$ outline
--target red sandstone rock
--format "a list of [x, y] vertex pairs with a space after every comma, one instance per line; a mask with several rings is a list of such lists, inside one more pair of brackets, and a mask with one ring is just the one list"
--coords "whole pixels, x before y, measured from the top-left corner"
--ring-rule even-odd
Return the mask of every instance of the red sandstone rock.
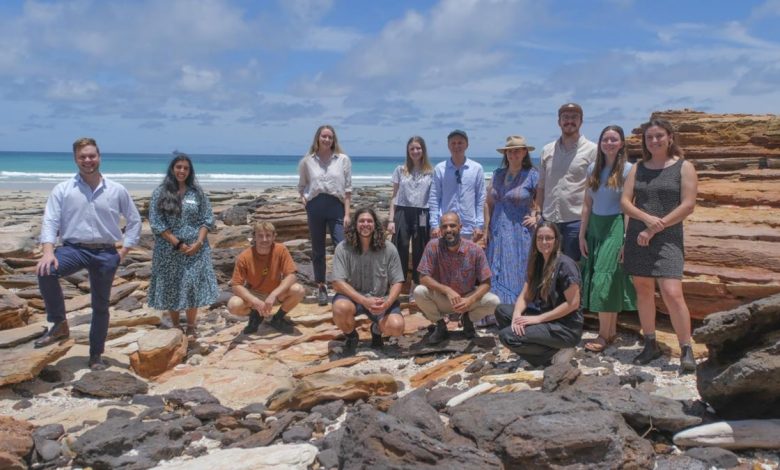
[[130, 355], [130, 360], [133, 370], [139, 375], [146, 378], [156, 377], [180, 363], [186, 355], [188, 342], [181, 330], [175, 329], [167, 330], [152, 330], [138, 340], [138, 350]]

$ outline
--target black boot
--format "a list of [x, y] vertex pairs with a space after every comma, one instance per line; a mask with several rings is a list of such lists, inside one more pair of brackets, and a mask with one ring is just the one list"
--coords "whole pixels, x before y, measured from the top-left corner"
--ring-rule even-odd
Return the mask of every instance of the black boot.
[[372, 338], [371, 343], [371, 348], [377, 350], [381, 350], [384, 346], [383, 342], [383, 338], [381, 332], [377, 323], [372, 323], [371, 330], [371, 334]]
[[436, 344], [440, 343], [445, 340], [449, 337], [449, 333], [447, 329], [446, 323], [444, 319], [438, 320], [435, 325], [435, 329], [432, 333], [427, 340], [428, 344]]
[[681, 372], [692, 372], [696, 370], [697, 365], [693, 354], [692, 347], [689, 343], [681, 347], [681, 353], [680, 364]]
[[243, 334], [253, 334], [257, 332], [260, 325], [263, 321], [263, 319], [255, 309], [250, 310], [248, 323], [243, 330]]
[[269, 322], [269, 325], [281, 333], [291, 335], [295, 332], [294, 326], [291, 321], [285, 318], [286, 312], [280, 309], [272, 318]]
[[654, 336], [651, 338], [645, 337], [644, 346], [642, 352], [633, 359], [632, 363], [639, 365], [644, 365], [661, 356], [662, 352], [658, 346]]
[[355, 355], [359, 341], [359, 337], [357, 331], [353, 331], [353, 332], [346, 334], [346, 339], [342, 350], [341, 357], [350, 357]]
[[464, 335], [466, 339], [473, 339], [476, 335], [475, 328], [473, 323], [470, 318], [468, 313], [464, 313], [461, 317], [462, 326]]

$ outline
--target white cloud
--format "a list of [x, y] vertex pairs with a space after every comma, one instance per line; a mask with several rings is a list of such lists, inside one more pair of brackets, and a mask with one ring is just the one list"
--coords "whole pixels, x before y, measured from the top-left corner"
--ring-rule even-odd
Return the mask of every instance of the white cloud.
[[203, 92], [213, 89], [220, 81], [221, 74], [218, 70], [198, 69], [189, 65], [184, 65], [181, 69], [181, 76], [178, 82], [179, 86], [184, 90], [190, 92]]
[[50, 85], [46, 92], [47, 98], [60, 101], [85, 101], [95, 98], [100, 89], [99, 85], [92, 81], [70, 80], [57, 80]]

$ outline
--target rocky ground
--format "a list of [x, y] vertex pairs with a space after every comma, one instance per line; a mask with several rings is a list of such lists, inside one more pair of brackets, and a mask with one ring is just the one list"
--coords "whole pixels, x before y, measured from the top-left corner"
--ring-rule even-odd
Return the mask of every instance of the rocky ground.
[[[0, 207], [0, 468], [331, 468], [752, 468], [778, 468], [780, 419], [748, 420], [715, 444], [702, 426], [724, 419], [774, 418], [780, 381], [780, 297], [749, 303], [780, 291], [777, 206], [777, 175], [770, 169], [721, 169], [713, 176], [701, 171], [700, 206], [686, 226], [686, 296], [697, 316], [737, 307], [733, 312], [711, 316], [698, 331], [695, 352], [701, 363], [697, 374], [679, 375], [676, 338], [661, 314], [659, 338], [667, 355], [645, 366], [632, 366], [631, 359], [640, 349], [636, 314], [621, 314], [619, 340], [600, 356], [578, 348], [572, 363], [534, 370], [497, 343], [494, 329], [482, 329], [472, 342], [455, 333], [448, 342], [431, 348], [425, 344], [429, 324], [403, 296], [406, 333], [378, 352], [362, 343], [356, 358], [338, 359], [342, 336], [333, 324], [330, 309], [308, 301], [291, 313], [297, 334], [286, 337], [263, 325], [256, 335], [242, 336], [243, 320], [230, 315], [225, 307], [235, 255], [248, 245], [252, 220], [273, 220], [298, 265], [300, 282], [312, 286], [305, 215], [291, 188], [277, 188], [258, 194], [242, 191], [217, 191], [209, 194], [219, 221], [210, 239], [217, 276], [224, 294], [216, 305], [200, 310], [197, 338], [188, 340], [164, 315], [145, 306], [153, 240], [146, 222], [141, 243], [123, 262], [111, 293], [112, 312], [106, 356], [108, 371], [88, 371], [89, 286], [84, 272], [63, 280], [72, 339], [47, 348], [33, 349], [32, 341], [43, 333], [46, 323], [33, 266], [40, 254], [36, 241], [46, 194], [2, 192]], [[359, 188], [354, 204], [371, 204], [385, 218], [391, 188]], [[133, 195], [145, 215], [149, 194]], [[370, 339], [366, 318], [358, 324], [362, 340]], [[592, 327], [583, 340], [596, 337]], [[713, 410], [701, 397], [719, 405]]]

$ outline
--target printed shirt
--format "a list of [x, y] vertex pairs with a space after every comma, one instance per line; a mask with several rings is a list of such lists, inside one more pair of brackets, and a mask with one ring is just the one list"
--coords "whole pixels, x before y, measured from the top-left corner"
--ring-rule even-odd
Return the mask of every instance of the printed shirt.
[[[281, 284], [284, 277], [297, 271], [296, 266], [287, 248], [282, 243], [274, 243], [271, 253], [264, 255], [259, 254], [253, 246], [241, 252], [236, 260], [233, 274], [230, 282], [231, 286], [242, 285], [252, 291], [267, 295]], [[267, 274], [263, 274], [267, 268]]]
[[386, 241], [384, 249], [376, 251], [372, 250], [362, 253], [349, 245], [343, 240], [336, 247], [333, 260], [333, 281], [344, 281], [363, 295], [382, 297], [388, 294], [390, 286], [394, 284], [404, 282], [404, 274], [397, 249], [392, 243]]
[[[591, 190], [588, 186], [587, 193], [591, 197], [593, 202], [591, 210], [593, 214], [606, 216], [620, 214], [622, 211], [620, 200], [623, 190], [622, 185], [617, 189], [606, 187], [611, 171], [611, 167], [604, 167], [601, 172], [599, 189], [595, 191]], [[625, 162], [623, 172], [623, 182], [626, 179], [633, 165], [629, 162]], [[595, 167], [595, 162], [589, 165], [587, 172], [589, 178]]]
[[438, 282], [451, 288], [461, 295], [471, 292], [476, 286], [489, 280], [492, 274], [485, 253], [481, 247], [467, 239], [461, 239], [460, 245], [456, 251], [450, 251], [444, 243], [440, 243], [440, 239], [433, 239], [427, 245], [423, 253], [422, 258], [417, 268], [420, 276], [430, 276]]
[[[128, 191], [120, 184], [103, 177], [99, 185], [93, 190], [82, 178], [80, 174], [76, 174], [72, 179], [60, 183], [54, 188], [47, 201], [43, 219], [40, 239], [41, 243], [56, 243], [58, 235], [63, 242], [78, 243], [97, 243], [112, 244], [124, 238], [123, 247], [137, 246], [140, 237], [141, 221], [139, 213]], [[124, 216], [127, 223], [124, 236], [120, 227], [120, 216]]]
[[587, 167], [596, 159], [597, 145], [584, 137], [580, 136], [575, 149], [569, 150], [565, 149], [560, 138], [554, 142], [548, 144], [543, 148], [541, 156], [539, 188], [544, 191], [543, 210], [543, 216], [545, 220], [556, 223], [573, 222], [581, 218], [583, 200], [586, 187]]
[[[451, 158], [435, 166], [429, 201], [431, 228], [438, 228], [441, 215], [448, 212], [454, 212], [459, 215], [461, 222], [463, 235], [471, 235], [475, 228], [483, 229], [484, 223], [484, 217], [483, 210], [486, 197], [485, 177], [482, 166], [475, 161], [467, 158], [461, 167], [455, 167]], [[460, 175], [461, 184], [457, 182], [456, 170]]]
[[337, 197], [344, 203], [346, 193], [352, 193], [351, 174], [351, 159], [345, 154], [334, 154], [326, 165], [322, 163], [315, 153], [302, 157], [298, 167], [299, 177], [298, 189], [308, 202], [320, 194], [327, 194]]
[[392, 177], [392, 183], [398, 184], [398, 191], [394, 203], [399, 206], [422, 208], [428, 208], [429, 196], [433, 177], [432, 173], [423, 173], [419, 172], [408, 174], [405, 173], [405, 165], [399, 165], [394, 171]]

